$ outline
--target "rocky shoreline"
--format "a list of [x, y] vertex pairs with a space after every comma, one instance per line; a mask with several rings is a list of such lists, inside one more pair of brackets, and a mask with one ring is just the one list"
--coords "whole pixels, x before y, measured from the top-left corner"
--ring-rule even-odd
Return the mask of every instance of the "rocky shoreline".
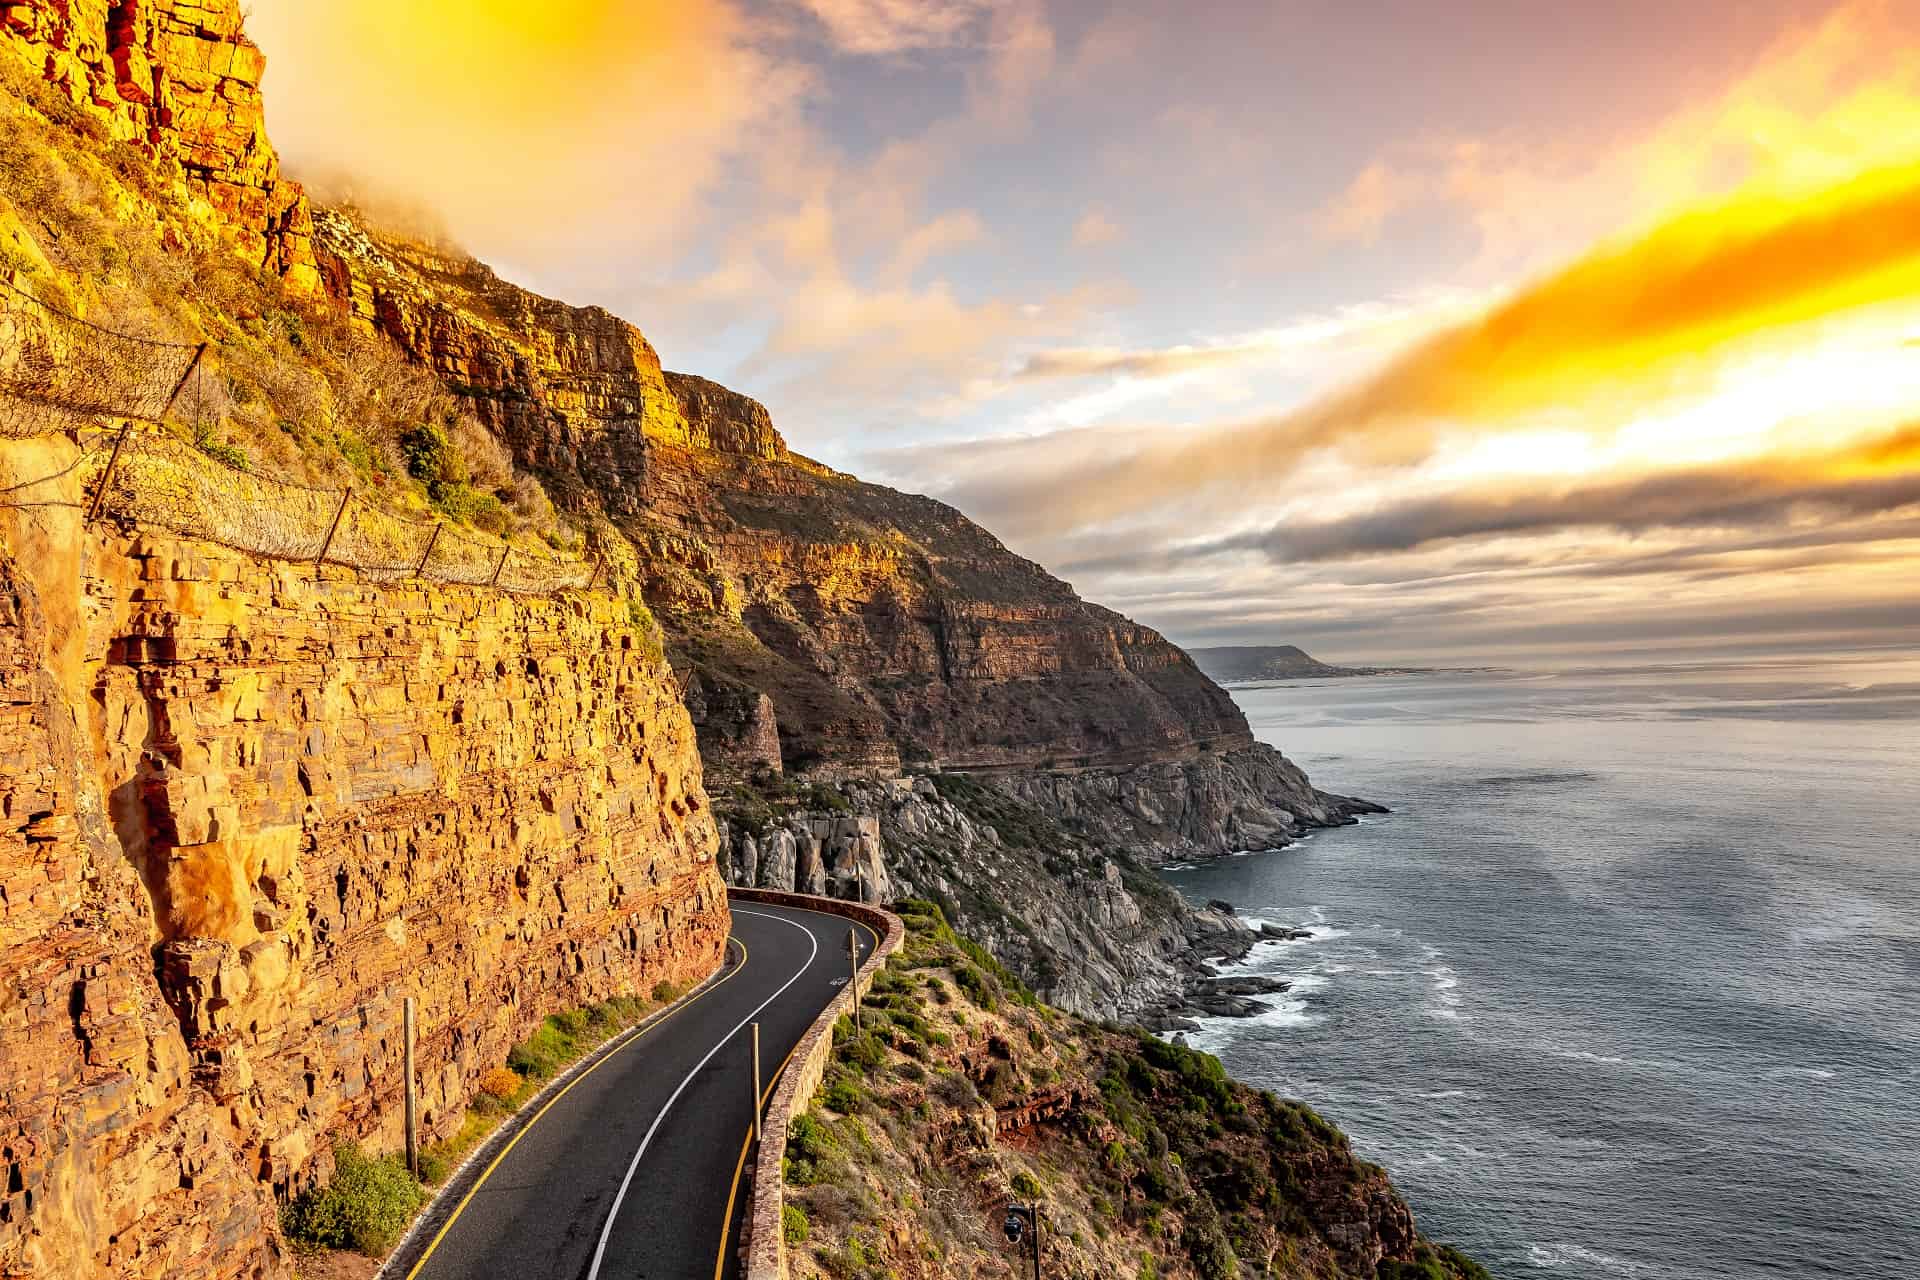
[[1191, 970], [1185, 989], [1156, 1005], [1141, 1011], [1136, 1020], [1145, 1028], [1165, 1037], [1202, 1030], [1198, 1017], [1250, 1018], [1269, 1012], [1274, 1006], [1258, 997], [1287, 993], [1293, 984], [1284, 979], [1260, 975], [1229, 975], [1218, 972], [1219, 964], [1243, 961], [1259, 943], [1307, 940], [1313, 936], [1308, 928], [1244, 923], [1231, 903], [1212, 899], [1200, 918], [1224, 920], [1226, 928], [1197, 942], [1190, 954]]
[[[1189, 904], [1157, 869], [1174, 861], [1225, 856], [1237, 847], [1285, 847], [1304, 829], [1351, 824], [1359, 812], [1385, 812], [1379, 806], [1309, 790], [1288, 795], [1296, 808], [1255, 809], [1247, 788], [1237, 794], [1217, 790], [1170, 821], [1179, 788], [1158, 768], [1099, 783], [1082, 774], [1054, 784], [1044, 775], [1018, 779], [931, 774], [824, 784], [772, 783], [714, 793], [721, 838], [720, 869], [731, 884], [882, 902], [921, 898], [937, 902], [962, 931], [984, 944], [1050, 1003], [1088, 1017], [1132, 1021], [1161, 1032], [1197, 1029], [1196, 1016], [1257, 1016], [1271, 1007], [1259, 997], [1283, 993], [1276, 980], [1221, 975], [1217, 968], [1244, 959], [1258, 943], [1308, 937], [1303, 931], [1247, 924], [1228, 903]], [[1273, 753], [1234, 773], [1286, 777], [1292, 767]], [[1237, 844], [1224, 835], [1228, 826], [1269, 833], [1261, 844]], [[1202, 783], [1222, 776], [1211, 766], [1197, 771]]]

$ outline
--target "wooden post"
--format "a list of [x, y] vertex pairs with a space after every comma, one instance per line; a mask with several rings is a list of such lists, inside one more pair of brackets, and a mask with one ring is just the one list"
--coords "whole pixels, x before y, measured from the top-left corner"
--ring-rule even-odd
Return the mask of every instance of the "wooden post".
[[859, 960], [856, 930], [850, 926], [848, 933], [848, 941], [851, 971], [850, 981], [853, 999], [853, 1017], [857, 1033], [861, 1028], [861, 1014], [860, 1010], [861, 996], [859, 985]]
[[408, 995], [403, 1002], [405, 1096], [405, 1151], [408, 1170], [417, 1178], [419, 1170], [418, 1150], [415, 1048], [416, 1015], [414, 997]]
[[414, 572], [414, 576], [418, 577], [422, 575], [443, 527], [442, 523], [436, 522], [433, 528], [428, 542]]
[[351, 498], [352, 490], [349, 486], [343, 493], [341, 501], [318, 554], [315, 559], [316, 573], [324, 563], [326, 554], [331, 545]]
[[160, 412], [157, 421], [165, 419], [188, 382], [198, 368], [201, 360], [208, 347], [208, 343], [202, 342], [197, 346], [187, 367], [177, 382]]
[[97, 515], [114, 472], [121, 452], [132, 426], [132, 421], [125, 421], [121, 430], [117, 436], [107, 464], [88, 509], [85, 523], [90, 524]]
[[1033, 1229], [1033, 1280], [1040, 1280], [1041, 1220], [1040, 1208], [1037, 1202], [1031, 1208], [1031, 1214]]
[[753, 1116], [752, 1129], [754, 1141], [759, 1142], [761, 1135], [761, 1067], [760, 1042], [760, 1024], [756, 1021], [751, 1023], [752, 1065], [752, 1096]]
[[490, 588], [496, 585], [510, 552], [511, 547], [503, 547], [502, 554], [494, 572], [488, 583]]
[[593, 570], [583, 590], [587, 592], [591, 592], [605, 566], [605, 558], [596, 558]]

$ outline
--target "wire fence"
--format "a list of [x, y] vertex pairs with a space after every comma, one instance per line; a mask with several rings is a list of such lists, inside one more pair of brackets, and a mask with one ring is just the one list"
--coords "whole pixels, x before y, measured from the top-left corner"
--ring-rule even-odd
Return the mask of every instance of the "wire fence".
[[42, 301], [8, 281], [0, 280], [0, 436], [16, 438], [47, 434], [103, 416], [161, 421], [184, 385], [204, 348], [119, 333], [95, 324]]
[[[382, 581], [411, 577], [532, 594], [591, 588], [599, 576], [599, 565], [470, 535], [450, 522], [414, 520], [385, 510], [350, 490], [311, 487], [237, 468], [174, 437], [160, 425], [197, 367], [204, 348], [156, 342], [113, 332], [65, 313], [0, 280], [0, 438], [24, 438], [72, 431], [82, 443], [80, 457], [58, 472], [0, 488], [0, 507], [82, 507], [90, 520], [103, 516], [213, 542], [241, 551], [273, 558], [345, 566]], [[102, 417], [126, 420], [117, 434], [100, 428]]]

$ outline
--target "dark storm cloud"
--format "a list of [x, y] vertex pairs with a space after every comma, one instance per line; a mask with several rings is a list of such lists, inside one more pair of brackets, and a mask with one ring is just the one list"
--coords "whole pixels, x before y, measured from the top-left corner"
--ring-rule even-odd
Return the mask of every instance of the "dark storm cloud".
[[1535, 492], [1468, 493], [1407, 500], [1373, 511], [1321, 522], [1288, 521], [1257, 533], [1217, 540], [1189, 551], [1189, 556], [1252, 549], [1280, 562], [1304, 562], [1404, 552], [1461, 540], [1544, 535], [1570, 530], [1607, 530], [1636, 536], [1658, 530], [1732, 529], [1756, 531], [1779, 529], [1802, 517], [1841, 521], [1898, 512], [1920, 505], [1920, 469], [1854, 478], [1832, 478], [1836, 464], [1885, 453], [1898, 444], [1910, 449], [1920, 440], [1920, 429], [1913, 429], [1842, 458], [1819, 459], [1809, 472], [1782, 460], [1697, 469]]

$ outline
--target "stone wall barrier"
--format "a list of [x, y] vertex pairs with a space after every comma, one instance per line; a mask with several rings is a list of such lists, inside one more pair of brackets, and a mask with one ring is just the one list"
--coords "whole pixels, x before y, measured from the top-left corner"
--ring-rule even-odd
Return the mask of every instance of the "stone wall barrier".
[[849, 918], [871, 927], [881, 941], [859, 969], [856, 982], [841, 990], [804, 1033], [770, 1100], [755, 1158], [746, 1218], [746, 1280], [786, 1280], [789, 1273], [783, 1226], [784, 1188], [782, 1165], [790, 1122], [805, 1110], [822, 1081], [832, 1047], [832, 1029], [839, 1016], [850, 1013], [885, 960], [902, 946], [904, 926], [894, 913], [859, 903], [805, 894], [769, 890], [729, 888], [729, 900], [798, 907]]

